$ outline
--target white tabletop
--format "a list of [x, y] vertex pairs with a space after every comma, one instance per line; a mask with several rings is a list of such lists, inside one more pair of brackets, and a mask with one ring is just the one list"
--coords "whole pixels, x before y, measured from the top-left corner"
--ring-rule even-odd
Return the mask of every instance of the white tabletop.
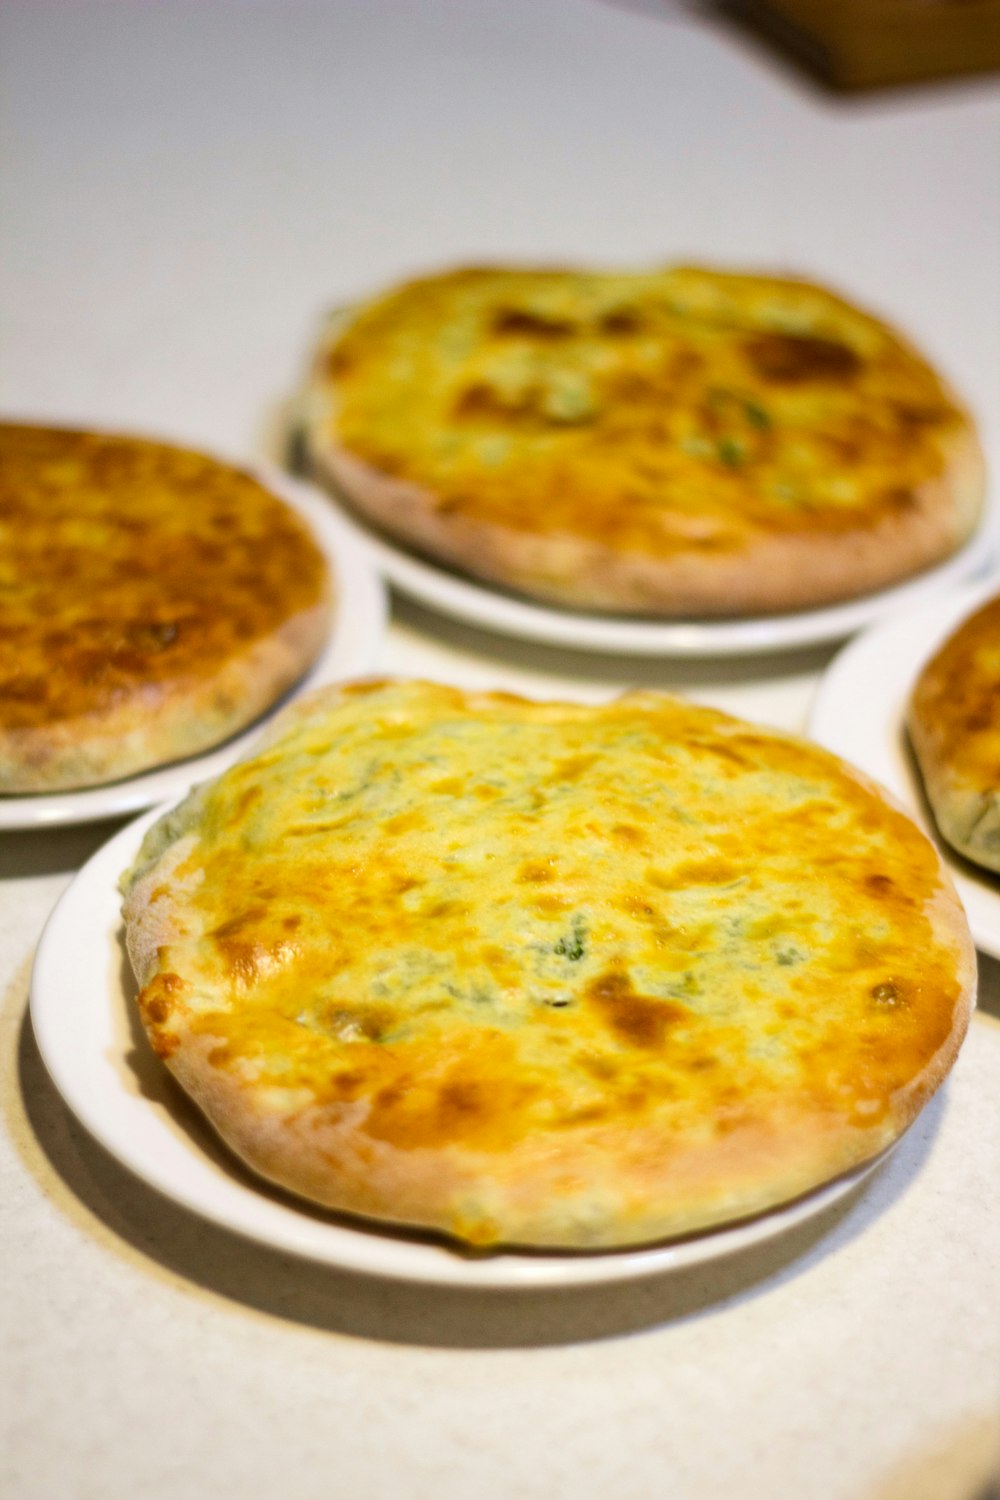
[[[5, 0], [0, 16], [3, 165], [0, 180], [0, 408], [12, 415], [145, 429], [249, 456], [272, 454], [321, 311], [413, 271], [469, 260], [698, 261], [789, 269], [824, 279], [903, 326], [947, 372], [976, 410], [994, 472], [1000, 473], [1000, 99], [983, 79], [847, 101], [822, 94], [727, 25], [654, 0], [314, 0], [163, 0], [130, 4]], [[983, 960], [981, 1008], [952, 1078], [886, 1165], [857, 1193], [782, 1239], [715, 1264], [637, 1283], [553, 1293], [465, 1293], [372, 1280], [290, 1259], [192, 1217], [120, 1169], [71, 1117], [45, 1075], [25, 1013], [31, 955], [51, 904], [115, 825], [0, 835], [0, 1208], [5, 1220], [1, 1493], [15, 1500], [337, 1497], [742, 1500], [789, 1495], [819, 1500], [979, 1500], [999, 1436], [1000, 965]], [[396, 598], [382, 665], [457, 681], [597, 696], [634, 682], [673, 688], [749, 716], [799, 729], [830, 650], [687, 663], [585, 655], [492, 637]]]

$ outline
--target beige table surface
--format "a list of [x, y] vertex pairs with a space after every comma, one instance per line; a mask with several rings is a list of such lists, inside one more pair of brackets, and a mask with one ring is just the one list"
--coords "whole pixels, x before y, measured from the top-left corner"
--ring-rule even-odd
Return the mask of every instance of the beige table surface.
[[[676, 6], [591, 0], [213, 0], [125, 4], [16, 0], [1, 7], [0, 406], [17, 414], [155, 429], [242, 454], [269, 450], [321, 309], [414, 268], [489, 257], [650, 261], [681, 257], [797, 268], [832, 280], [902, 322], [939, 360], [974, 403], [995, 472], [1000, 430], [1000, 104], [989, 81], [844, 103], [820, 95], [729, 29]], [[632, 1284], [544, 1293], [471, 1293], [383, 1282], [291, 1259], [191, 1216], [121, 1169], [72, 1117], [48, 1081], [25, 1013], [31, 959], [45, 917], [82, 862], [118, 825], [0, 835], [0, 1200], [4, 1254], [0, 1340], [0, 1494], [13, 1500], [271, 1500], [458, 1500], [478, 1496], [562, 1500], [982, 1500], [1000, 1435], [1000, 964], [983, 960], [980, 1010], [952, 1077], [896, 1151], [859, 1191], [777, 1241], [722, 1261]], [[801, 728], [829, 649], [752, 661], [644, 662], [500, 641], [397, 598], [381, 664], [452, 680], [596, 696], [634, 682], [667, 687], [771, 723]]]

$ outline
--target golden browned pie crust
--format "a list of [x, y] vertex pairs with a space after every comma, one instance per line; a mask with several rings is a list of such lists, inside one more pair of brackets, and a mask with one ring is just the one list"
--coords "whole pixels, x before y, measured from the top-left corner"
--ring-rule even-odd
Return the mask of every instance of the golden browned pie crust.
[[869, 1160], [894, 1142], [947, 1074], [967, 1025], [976, 972], [967, 924], [932, 843], [862, 775], [814, 745], [655, 693], [633, 693], [602, 707], [541, 703], [420, 683], [370, 682], [322, 692], [283, 714], [257, 755], [196, 792], [152, 829], [124, 886], [127, 944], [140, 985], [139, 1008], [153, 1046], [231, 1147], [263, 1177], [323, 1205], [487, 1245], [607, 1248], [686, 1233], [769, 1209]]
[[330, 587], [326, 562], [304, 522], [255, 477], [203, 455], [141, 438], [0, 423], [0, 793], [42, 792], [104, 783], [205, 750], [249, 724], [302, 675], [321, 647], [328, 624]]
[[305, 434], [313, 468], [386, 533], [475, 576], [559, 604], [656, 616], [731, 615], [809, 607], [855, 596], [905, 578], [952, 554], [974, 529], [983, 495], [982, 457], [971, 419], [928, 364], [889, 327], [821, 288], [802, 281], [674, 267], [644, 274], [469, 268], [408, 283], [331, 321], [316, 355], [305, 403]]
[[977, 609], [946, 640], [920, 671], [909, 703], [908, 729], [930, 806], [941, 834], [960, 853], [992, 870], [1000, 871], [1000, 599], [998, 595]]

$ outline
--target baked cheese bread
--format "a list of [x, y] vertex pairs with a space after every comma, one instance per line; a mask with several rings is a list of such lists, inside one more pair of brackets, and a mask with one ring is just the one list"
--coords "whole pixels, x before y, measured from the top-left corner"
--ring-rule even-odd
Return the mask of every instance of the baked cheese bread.
[[970, 418], [929, 365], [892, 329], [822, 288], [800, 281], [683, 267], [643, 273], [468, 268], [411, 282], [331, 320], [315, 357], [303, 410], [308, 462], [362, 514], [393, 537], [474, 576], [556, 604], [653, 616], [734, 615], [805, 608], [845, 599], [910, 576], [952, 553], [975, 528], [984, 489], [981, 453]]
[[929, 803], [940, 832], [950, 845], [968, 858], [992, 870], [1000, 871], [1000, 594], [978, 608], [954, 630], [920, 671], [908, 707], [908, 730]]
[[249, 724], [301, 676], [320, 649], [328, 628], [330, 586], [325, 558], [298, 516], [251, 475], [194, 452], [140, 438], [0, 423], [0, 793], [42, 792], [104, 783], [206, 750]]
[[368, 682], [325, 691], [285, 711], [256, 755], [195, 792], [151, 829], [126, 883], [125, 924], [141, 1014], [153, 1046], [230, 1146], [260, 1175], [320, 1205], [444, 1234], [477, 1246], [616, 1247], [686, 1233], [768, 1210], [872, 1158], [896, 1140], [947, 1073], [969, 1020], [975, 959], [965, 919], [932, 843], [863, 776], [811, 744], [652, 692], [633, 693], [601, 707], [544, 703], [417, 682]]

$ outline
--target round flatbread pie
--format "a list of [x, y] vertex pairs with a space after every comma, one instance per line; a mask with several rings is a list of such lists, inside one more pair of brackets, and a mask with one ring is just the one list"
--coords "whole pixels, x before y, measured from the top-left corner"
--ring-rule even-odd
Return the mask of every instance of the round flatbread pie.
[[207, 750], [252, 722], [302, 676], [323, 645], [329, 622], [331, 586], [325, 557], [297, 513], [250, 474], [198, 453], [142, 438], [0, 423], [0, 793], [34, 793], [102, 784]]
[[950, 845], [975, 862], [1000, 873], [1000, 598], [998, 594], [979, 607], [954, 630], [920, 671], [908, 705], [907, 727], [929, 803], [940, 832]]
[[468, 268], [411, 282], [331, 319], [315, 357], [302, 409], [307, 462], [364, 516], [393, 538], [478, 578], [559, 605], [660, 617], [741, 615], [821, 606], [889, 585], [948, 557], [972, 533], [985, 488], [980, 448], [968, 413], [920, 355], [886, 325], [818, 286], [801, 281], [682, 267], [643, 273]]
[[974, 952], [962, 910], [931, 842], [864, 777], [814, 745], [655, 693], [637, 692], [600, 707], [540, 702], [416, 682], [366, 682], [320, 692], [285, 711], [254, 756], [196, 791], [152, 828], [124, 885], [127, 946], [141, 989], [137, 1005], [154, 1048], [232, 1149], [261, 1176], [318, 1204], [476, 1244], [595, 1249], [674, 1237], [768, 1210], [872, 1159], [895, 1141], [947, 1074], [967, 1025], [974, 988]]

